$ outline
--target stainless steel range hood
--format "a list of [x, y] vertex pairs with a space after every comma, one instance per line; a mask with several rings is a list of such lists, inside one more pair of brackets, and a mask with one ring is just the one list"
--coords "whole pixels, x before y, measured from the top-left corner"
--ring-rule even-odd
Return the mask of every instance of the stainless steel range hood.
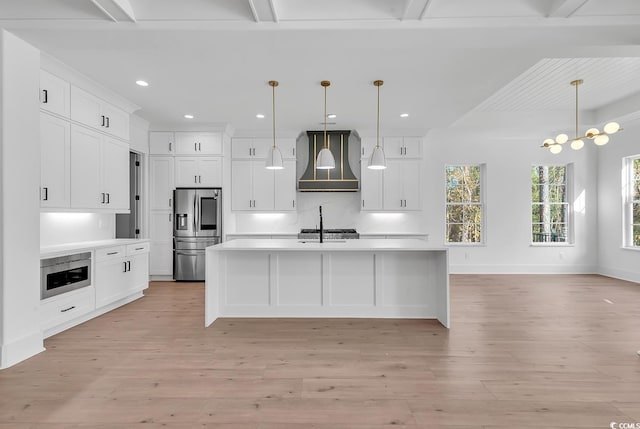
[[298, 190], [304, 192], [355, 192], [359, 190], [359, 181], [352, 172], [348, 160], [348, 148], [350, 131], [327, 131], [328, 146], [332, 153], [336, 162], [336, 168], [327, 170], [320, 170], [316, 169], [316, 160], [318, 152], [323, 148], [324, 136], [324, 131], [307, 131], [309, 143], [309, 158], [307, 168], [305, 172], [298, 182]]

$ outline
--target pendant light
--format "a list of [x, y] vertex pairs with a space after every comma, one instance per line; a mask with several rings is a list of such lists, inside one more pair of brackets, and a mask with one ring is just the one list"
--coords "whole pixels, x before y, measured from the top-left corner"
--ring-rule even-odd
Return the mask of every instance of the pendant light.
[[[542, 147], [548, 148], [552, 154], [557, 154], [561, 152], [565, 143], [570, 141], [570, 147], [574, 150], [581, 150], [584, 146], [584, 142], [579, 135], [578, 124], [578, 87], [585, 82], [581, 79], [577, 79], [569, 83], [576, 88], [575, 103], [575, 137], [570, 140], [567, 134], [562, 133], [556, 136], [555, 140], [550, 138], [543, 141]], [[593, 140], [596, 145], [601, 146], [607, 144], [610, 140], [609, 135], [623, 130], [617, 122], [610, 122], [605, 124], [602, 132], [595, 128], [588, 129], [585, 133], [585, 137]]]
[[379, 144], [380, 138], [380, 88], [383, 84], [383, 80], [377, 80], [372, 83], [377, 87], [377, 118], [376, 141], [376, 145], [373, 150], [367, 167], [374, 170], [387, 169], [385, 155], [383, 149]]
[[335, 160], [333, 155], [330, 149], [329, 150], [326, 128], [327, 117], [326, 110], [327, 103], [326, 98], [327, 87], [330, 86], [330, 81], [322, 81], [320, 85], [324, 87], [324, 114], [323, 118], [324, 130], [324, 134], [323, 147], [317, 155], [316, 164], [316, 169], [335, 169]]
[[268, 82], [272, 89], [272, 129], [273, 143], [268, 152], [265, 165], [266, 169], [276, 170], [283, 169], [283, 161], [281, 152], [276, 145], [275, 128], [276, 115], [275, 108], [275, 87], [279, 85], [278, 81], [272, 80]]

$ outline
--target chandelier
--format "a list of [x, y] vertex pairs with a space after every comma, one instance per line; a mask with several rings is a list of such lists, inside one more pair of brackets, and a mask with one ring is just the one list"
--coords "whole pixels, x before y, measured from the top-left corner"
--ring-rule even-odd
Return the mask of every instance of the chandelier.
[[[575, 103], [575, 137], [570, 140], [568, 135], [563, 133], [556, 136], [555, 140], [550, 138], [543, 141], [542, 147], [549, 148], [551, 153], [556, 154], [561, 152], [564, 144], [570, 141], [570, 147], [574, 150], [579, 150], [583, 148], [584, 142], [578, 133], [578, 87], [585, 81], [578, 79], [569, 83], [576, 88]], [[604, 125], [602, 132], [595, 128], [591, 128], [586, 131], [584, 137], [593, 140], [596, 145], [601, 146], [607, 144], [610, 139], [609, 135], [616, 133], [622, 129], [617, 122], [610, 122]]]

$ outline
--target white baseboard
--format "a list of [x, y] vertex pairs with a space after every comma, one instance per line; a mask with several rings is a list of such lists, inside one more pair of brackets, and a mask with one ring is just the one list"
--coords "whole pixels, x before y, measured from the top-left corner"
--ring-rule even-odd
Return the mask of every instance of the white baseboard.
[[593, 274], [598, 273], [597, 267], [585, 265], [523, 265], [510, 264], [500, 265], [458, 265], [452, 264], [449, 268], [450, 274]]
[[29, 358], [44, 351], [43, 342], [43, 337], [42, 332], [38, 331], [10, 343], [1, 345], [0, 348], [0, 369], [5, 369]]
[[597, 273], [605, 276], [627, 281], [638, 283], [640, 283], [640, 272], [636, 272], [606, 267], [599, 267]]
[[174, 281], [173, 276], [171, 275], [152, 275], [149, 277], [149, 281]]

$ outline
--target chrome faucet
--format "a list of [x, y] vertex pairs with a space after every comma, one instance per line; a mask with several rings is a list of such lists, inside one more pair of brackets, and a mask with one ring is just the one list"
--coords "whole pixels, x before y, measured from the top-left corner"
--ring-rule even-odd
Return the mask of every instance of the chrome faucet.
[[319, 206], [319, 223], [320, 227], [319, 232], [319, 242], [322, 243], [323, 243], [323, 225], [322, 210], [322, 206]]

